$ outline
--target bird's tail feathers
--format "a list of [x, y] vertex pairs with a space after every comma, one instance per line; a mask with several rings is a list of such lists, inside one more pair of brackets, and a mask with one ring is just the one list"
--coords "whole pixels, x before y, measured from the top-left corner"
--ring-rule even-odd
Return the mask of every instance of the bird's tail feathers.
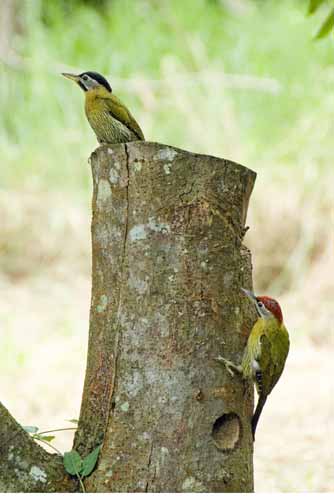
[[257, 425], [264, 406], [266, 402], [267, 398], [268, 397], [264, 395], [260, 395], [257, 404], [256, 409], [252, 418], [251, 424], [252, 426], [253, 441], [255, 441], [255, 434]]

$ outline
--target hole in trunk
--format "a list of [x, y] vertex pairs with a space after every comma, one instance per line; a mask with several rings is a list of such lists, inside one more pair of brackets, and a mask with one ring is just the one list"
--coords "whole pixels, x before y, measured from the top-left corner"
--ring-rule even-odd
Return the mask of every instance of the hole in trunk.
[[215, 446], [219, 449], [225, 451], [230, 451], [236, 448], [240, 440], [241, 434], [241, 422], [239, 416], [235, 413], [230, 412], [222, 415], [214, 422], [212, 430], [212, 437], [214, 441]]

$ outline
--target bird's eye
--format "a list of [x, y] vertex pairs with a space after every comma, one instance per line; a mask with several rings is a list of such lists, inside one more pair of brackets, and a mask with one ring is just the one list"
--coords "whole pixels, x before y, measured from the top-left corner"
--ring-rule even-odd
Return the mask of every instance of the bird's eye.
[[84, 81], [87, 81], [88, 79], [87, 75], [84, 75], [83, 78]]
[[258, 304], [258, 305], [261, 309], [263, 307], [263, 303], [259, 301]]

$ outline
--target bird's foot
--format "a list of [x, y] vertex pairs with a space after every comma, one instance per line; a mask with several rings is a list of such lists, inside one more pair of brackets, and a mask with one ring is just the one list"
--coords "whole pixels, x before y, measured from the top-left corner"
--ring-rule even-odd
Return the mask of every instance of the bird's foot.
[[215, 360], [223, 364], [225, 364], [224, 365], [226, 369], [232, 377], [234, 376], [235, 372], [240, 372], [240, 367], [239, 367], [230, 361], [225, 358], [221, 356], [218, 356]]

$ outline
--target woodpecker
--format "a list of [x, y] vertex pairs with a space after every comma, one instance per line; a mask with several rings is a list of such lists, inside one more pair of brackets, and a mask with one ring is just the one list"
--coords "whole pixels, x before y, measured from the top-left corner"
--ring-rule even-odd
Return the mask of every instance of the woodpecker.
[[62, 73], [63, 76], [76, 82], [85, 93], [85, 110], [86, 116], [90, 124], [96, 135], [97, 139], [100, 144], [108, 143], [111, 144], [145, 140], [144, 135], [140, 127], [125, 105], [112, 93], [112, 89], [109, 83], [101, 74], [92, 71], [88, 71], [78, 75], [67, 73]]
[[266, 296], [255, 296], [250, 290], [241, 289], [248, 297], [254, 305], [259, 316], [252, 329], [248, 338], [247, 342], [240, 365], [236, 365], [230, 361], [220, 356], [218, 360], [223, 363], [231, 374], [235, 371], [239, 373], [246, 379], [251, 379], [255, 384], [259, 398], [251, 423], [253, 438], [255, 441], [255, 434], [257, 425], [262, 411], [268, 396], [278, 381], [283, 371], [289, 350], [289, 334], [283, 322], [283, 317], [281, 308], [278, 302], [273, 298]]

